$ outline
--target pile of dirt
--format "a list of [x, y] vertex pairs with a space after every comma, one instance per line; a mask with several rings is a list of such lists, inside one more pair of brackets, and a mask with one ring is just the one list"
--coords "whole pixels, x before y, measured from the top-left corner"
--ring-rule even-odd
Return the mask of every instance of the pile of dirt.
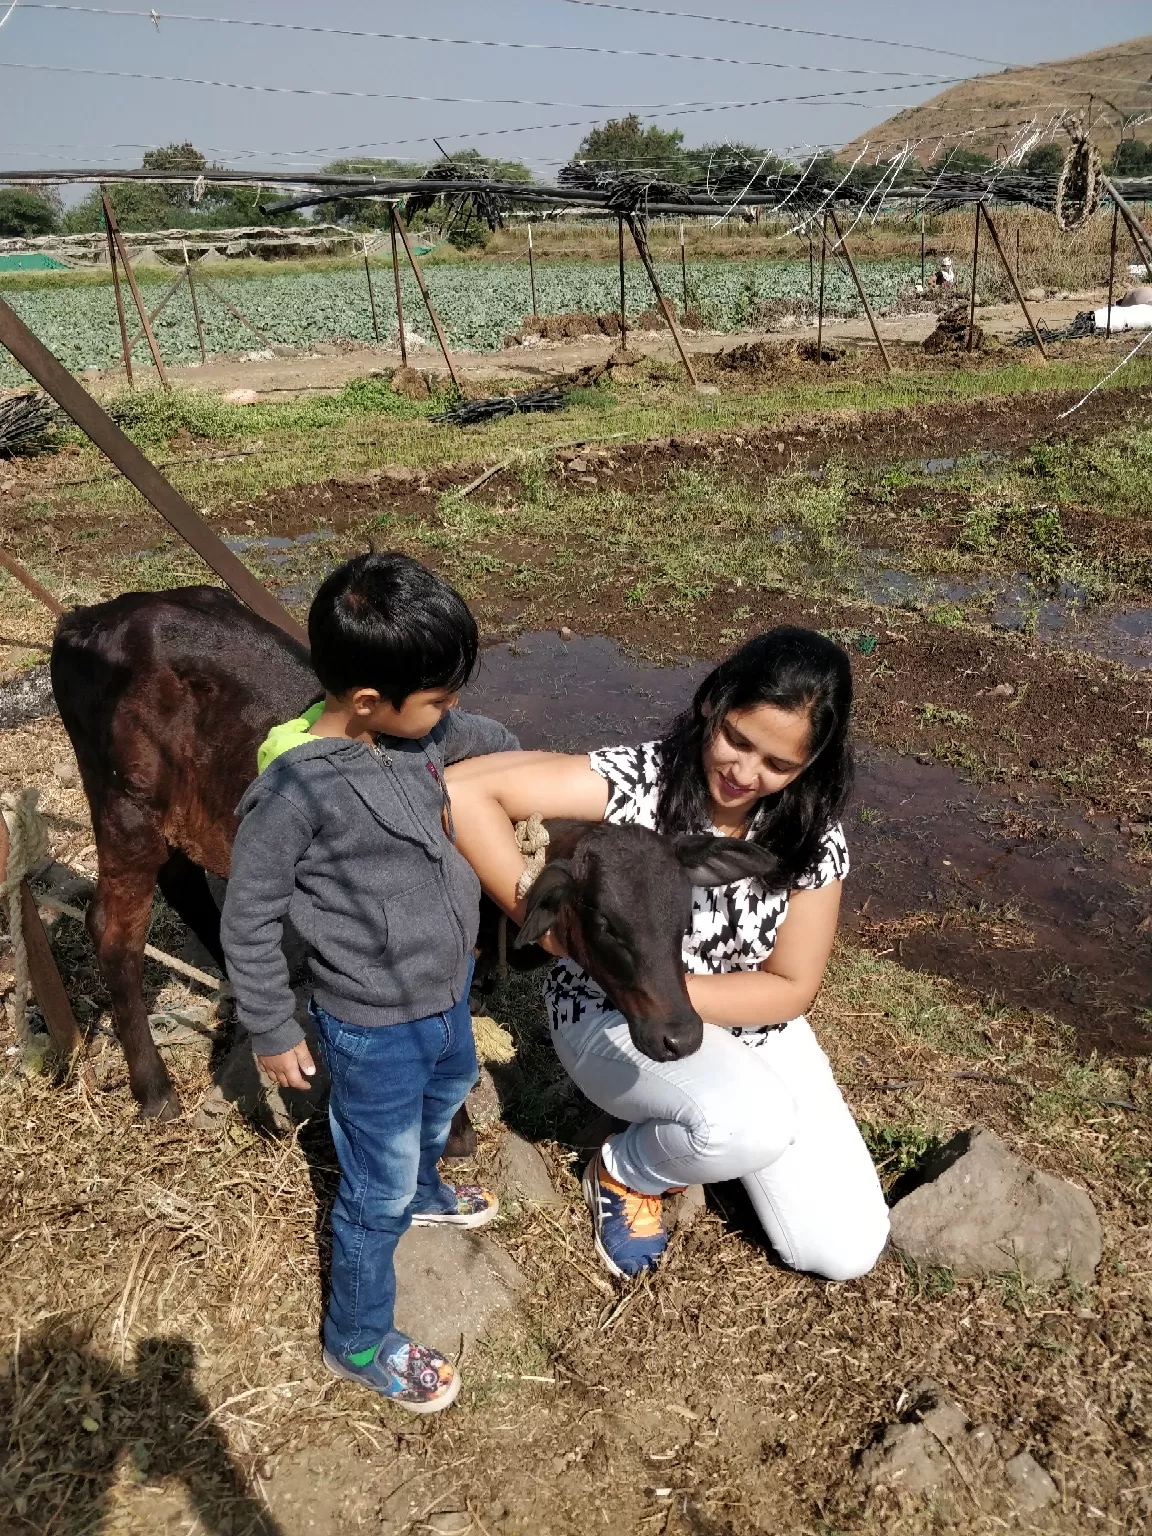
[[995, 349], [1003, 345], [973, 321], [971, 328], [971, 345], [969, 345], [969, 313], [967, 303], [955, 304], [940, 315], [936, 329], [923, 342], [923, 350], [931, 353], [954, 352]]
[[390, 381], [392, 390], [399, 395], [412, 400], [424, 400], [430, 398], [434, 381], [433, 376], [423, 374], [407, 365], [398, 368], [393, 372]]
[[518, 331], [505, 339], [504, 347], [530, 344], [534, 341], [562, 342], [595, 335], [618, 336], [621, 328], [619, 315], [614, 312], [596, 315], [579, 312], [530, 317], [525, 319]]
[[765, 340], [740, 345], [720, 351], [708, 360], [714, 369], [730, 374], [735, 373], [747, 378], [771, 377], [797, 368], [800, 364], [817, 362], [827, 364], [838, 362], [851, 355], [848, 349], [836, 347], [826, 344], [819, 348], [814, 340], [776, 342]]

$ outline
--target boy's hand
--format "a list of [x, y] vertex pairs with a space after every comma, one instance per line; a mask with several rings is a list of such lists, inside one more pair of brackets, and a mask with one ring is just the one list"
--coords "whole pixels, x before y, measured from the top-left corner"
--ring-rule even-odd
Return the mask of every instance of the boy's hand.
[[257, 1055], [256, 1059], [259, 1066], [279, 1088], [290, 1088], [305, 1091], [311, 1086], [309, 1080], [315, 1075], [316, 1067], [306, 1042], [302, 1041], [286, 1052], [269, 1055]]

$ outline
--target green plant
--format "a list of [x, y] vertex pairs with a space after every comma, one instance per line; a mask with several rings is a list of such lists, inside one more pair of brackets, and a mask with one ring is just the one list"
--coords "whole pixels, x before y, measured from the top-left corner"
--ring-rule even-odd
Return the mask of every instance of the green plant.
[[920, 708], [918, 712], [922, 722], [926, 724], [940, 724], [954, 726], [967, 726], [972, 724], [972, 716], [965, 712], [925, 702]]

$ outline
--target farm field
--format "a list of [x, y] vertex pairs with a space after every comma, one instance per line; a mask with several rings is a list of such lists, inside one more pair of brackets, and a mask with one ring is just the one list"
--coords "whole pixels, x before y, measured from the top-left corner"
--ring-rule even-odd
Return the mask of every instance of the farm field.
[[[92, 1073], [60, 1084], [0, 1067], [0, 1185], [13, 1257], [0, 1278], [0, 1303], [19, 1334], [20, 1373], [0, 1382], [0, 1415], [19, 1426], [0, 1488], [0, 1526], [41, 1534], [259, 1531], [264, 1536], [475, 1530], [487, 1536], [656, 1530], [663, 1535], [1143, 1530], [1150, 1519], [1152, 1034], [1152, 364], [1140, 357], [1065, 419], [1128, 347], [1065, 342], [1046, 369], [1015, 350], [957, 359], [896, 345], [891, 380], [867, 350], [819, 366], [785, 355], [744, 372], [702, 361], [719, 394], [698, 395], [661, 359], [582, 383], [565, 411], [459, 431], [428, 420], [444, 401], [400, 399], [381, 378], [360, 379], [319, 399], [237, 406], [192, 389], [116, 396], [117, 418], [254, 570], [299, 614], [330, 564], [372, 540], [425, 558], [461, 586], [477, 614], [487, 650], [470, 698], [535, 745], [574, 749], [652, 734], [686, 698], [704, 665], [770, 623], [803, 622], [836, 636], [854, 659], [861, 771], [846, 830], [853, 857], [842, 940], [812, 1018], [888, 1185], [961, 1127], [987, 1124], [1027, 1160], [1090, 1191], [1105, 1231], [1098, 1285], [1031, 1286], [1013, 1271], [979, 1282], [885, 1258], [864, 1281], [830, 1286], [779, 1268], [754, 1235], [738, 1192], [721, 1185], [654, 1278], [619, 1292], [597, 1271], [577, 1186], [586, 1109], [554, 1063], [534, 976], [514, 977], [482, 1001], [518, 1047], [502, 1118], [541, 1149], [561, 1204], [511, 1206], [494, 1238], [524, 1277], [517, 1305], [485, 1342], [466, 1345], [461, 1406], [435, 1423], [405, 1422], [322, 1374], [315, 1339], [322, 1261], [315, 1234], [333, 1190], [332, 1149], [319, 1122], [277, 1141], [233, 1115], [196, 1122], [234, 1026], [224, 1009], [210, 1055], [193, 1041], [166, 1049], [188, 1113], [174, 1125], [139, 1123], [111, 1042]], [[66, 604], [205, 579], [204, 568], [91, 448], [70, 436], [57, 453], [0, 462], [0, 539]], [[1049, 1510], [1020, 1525], [979, 1485], [934, 1508], [865, 1489], [858, 1458], [922, 1375], [944, 1380], [970, 1416], [1047, 1467], [1060, 1494]], [[42, 689], [51, 618], [5, 576], [0, 649], [0, 783], [40, 785], [57, 858], [92, 871], [92, 834], [82, 792], [54, 769], [68, 745]], [[234, 299], [259, 324], [352, 313], [363, 275], [333, 285]], [[81, 1024], [99, 1031], [108, 1003], [82, 930], [61, 919], [53, 940]], [[527, 272], [510, 271], [472, 333], [490, 348], [524, 319]], [[149, 967], [150, 1008], [187, 1008], [198, 990]], [[177, 950], [188, 936], [158, 900], [152, 941]], [[484, 1126], [474, 1173], [493, 1178], [502, 1129]], [[587, 305], [611, 309], [615, 274], [591, 270]], [[737, 326], [746, 265], [714, 297]], [[429, 269], [435, 281], [477, 282], [464, 265]], [[807, 262], [787, 267], [786, 280], [807, 294]], [[579, 308], [559, 279], [546, 304]]]

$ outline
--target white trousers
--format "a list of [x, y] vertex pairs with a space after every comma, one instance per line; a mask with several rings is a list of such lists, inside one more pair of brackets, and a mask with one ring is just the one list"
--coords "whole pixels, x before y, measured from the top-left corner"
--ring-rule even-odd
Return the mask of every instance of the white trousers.
[[563, 1024], [552, 1033], [559, 1060], [587, 1098], [631, 1126], [605, 1143], [605, 1165], [610, 1175], [639, 1193], [659, 1194], [672, 1187], [740, 1178], [777, 1255], [789, 1266], [834, 1280], [853, 1279], [871, 1270], [889, 1238], [888, 1212], [875, 1167], [816, 1037], [804, 1017], [764, 1034], [738, 1035], [706, 1023], [700, 1051], [679, 1060], [657, 1063], [636, 1050], [622, 1014], [588, 1011], [578, 1024]]

